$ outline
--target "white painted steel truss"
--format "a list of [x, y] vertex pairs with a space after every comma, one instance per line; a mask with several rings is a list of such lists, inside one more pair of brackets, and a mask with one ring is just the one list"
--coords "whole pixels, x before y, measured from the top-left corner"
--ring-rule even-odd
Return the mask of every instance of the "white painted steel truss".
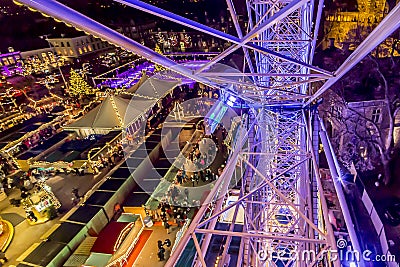
[[[218, 88], [240, 97], [251, 106], [250, 113], [244, 117], [230, 157], [222, 175], [205, 201], [206, 205], [201, 207], [168, 261], [166, 266], [175, 266], [191, 241], [196, 251], [192, 264], [206, 266], [208, 251], [212, 235], [226, 236], [217, 266], [224, 266], [232, 237], [240, 237], [240, 248], [236, 266], [313, 266], [317, 264], [330, 265], [326, 254], [311, 263], [288, 257], [294, 253], [310, 250], [318, 254], [329, 248], [336, 248], [331, 227], [328, 221], [326, 204], [322, 194], [312, 137], [317, 129], [311, 128], [313, 115], [309, 107], [319, 96], [400, 25], [399, 17], [400, 9], [398, 5], [334, 74], [311, 65], [324, 0], [247, 0], [248, 22], [245, 30], [240, 26], [233, 0], [225, 0], [236, 30], [236, 36], [209, 27], [137, 0], [114, 0], [126, 5], [226, 41], [230, 46], [196, 71], [183, 66], [143, 45], [53, 0], [19, 0], [17, 1], [122, 48], [133, 52], [172, 71], [214, 88]], [[213, 72], [211, 67], [239, 49], [243, 50], [245, 66], [241, 73]], [[234, 209], [234, 221], [238, 214], [240, 206], [244, 208], [244, 223], [242, 232], [234, 231], [235, 220], [226, 230], [215, 230], [221, 214], [230, 209]], [[225, 202], [232, 180], [236, 176], [241, 177], [241, 189], [239, 199], [226, 207]], [[310, 88], [310, 82], [328, 80], [314, 95]], [[312, 183], [317, 183], [318, 192], [312, 192]], [[261, 251], [272, 252], [265, 257], [260, 254]], [[315, 209], [320, 209], [320, 216], [316, 215]], [[338, 260], [333, 265], [338, 266]]]

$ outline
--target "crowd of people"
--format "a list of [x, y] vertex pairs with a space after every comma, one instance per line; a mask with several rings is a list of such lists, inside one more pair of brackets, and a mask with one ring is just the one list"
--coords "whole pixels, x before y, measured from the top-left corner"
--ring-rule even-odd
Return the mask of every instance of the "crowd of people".
[[26, 139], [22, 141], [20, 145], [19, 144], [18, 152], [19, 154], [24, 152], [38, 145], [38, 144], [42, 144], [47, 139], [54, 135], [56, 132], [55, 126], [51, 125], [41, 130], [40, 130]]
[[[218, 98], [218, 90], [206, 87], [206, 89], [197, 83], [190, 83], [175, 87], [172, 91], [163, 98], [159, 104], [154, 106], [150, 112], [148, 122], [146, 127], [148, 131], [155, 129], [158, 125], [164, 121], [167, 116], [171, 113], [174, 108], [176, 103], [181, 103], [190, 99], [203, 96], [207, 97]], [[206, 112], [210, 108], [210, 104], [203, 101], [198, 101], [191, 104], [188, 103], [185, 110], [185, 113], [190, 114], [205, 114]]]
[[8, 176], [7, 178], [2, 180], [2, 185], [6, 192], [8, 192], [13, 189], [19, 189], [21, 193], [20, 194], [21, 199], [25, 199], [26, 198], [30, 195], [30, 191], [35, 189], [35, 187], [38, 183], [38, 181], [44, 181], [44, 177], [47, 177], [47, 174], [45, 170], [33, 169], [28, 170], [30, 171], [20, 173], [20, 175]]
[[166, 202], [160, 202], [158, 207], [156, 211], [153, 211], [153, 216], [156, 221], [161, 221], [168, 234], [170, 233], [170, 228], [172, 224], [176, 224], [178, 227], [182, 227], [187, 219], [188, 219], [188, 214], [191, 210], [190, 206], [186, 208], [174, 206], [171, 205]]
[[105, 155], [101, 154], [96, 161], [92, 162], [92, 168], [94, 169], [94, 173], [96, 174], [100, 173], [103, 169], [112, 168], [121, 160], [124, 158], [124, 152], [123, 147], [121, 143], [117, 143], [108, 150], [105, 154]]
[[0, 155], [0, 176], [2, 181], [6, 176], [7, 176], [17, 170], [18, 168], [16, 164], [11, 157], [3, 155]]
[[[212, 172], [210, 168], [206, 168], [208, 169], [201, 169], [197, 172], [193, 172], [189, 177], [184, 170], [180, 169], [177, 173], [175, 177], [174, 182], [176, 185], [191, 185], [194, 187], [199, 185], [200, 180], [204, 183], [215, 181], [218, 177], [215, 173]], [[171, 195], [173, 199], [173, 197], [175, 195]]]

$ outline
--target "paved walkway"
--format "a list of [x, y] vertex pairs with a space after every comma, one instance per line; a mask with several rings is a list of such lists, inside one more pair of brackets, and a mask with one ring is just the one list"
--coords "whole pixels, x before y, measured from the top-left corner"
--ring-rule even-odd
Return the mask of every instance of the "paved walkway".
[[[100, 185], [102, 180], [118, 168], [125, 160], [121, 160], [116, 166], [111, 169], [107, 168], [103, 169], [99, 174], [95, 175], [88, 174], [83, 176], [69, 175], [58, 175], [51, 177], [47, 180], [47, 184], [51, 187], [54, 194], [62, 204], [61, 212], [58, 217], [54, 219], [41, 224], [31, 225], [25, 219], [17, 225], [14, 225], [15, 231], [14, 237], [5, 254], [9, 261], [4, 266], [16, 265], [26, 257], [30, 252], [30, 248], [36, 243], [41, 243], [41, 237], [55, 225], [59, 223], [61, 218], [72, 208], [72, 197], [71, 193], [73, 188], [79, 188], [79, 195], [88, 194]], [[25, 210], [21, 207], [15, 207], [10, 204], [10, 199], [15, 198], [20, 198], [20, 189], [12, 189], [7, 192], [7, 198], [1, 201], [0, 202], [0, 215], [12, 213], [25, 218]], [[126, 148], [132, 152], [140, 145], [140, 143]]]
[[[140, 254], [132, 266], [139, 267], [149, 267], [147, 266], [156, 267], [160, 267], [164, 266], [170, 255], [171, 249], [175, 241], [177, 231], [179, 230], [177, 226], [172, 226], [170, 230], [170, 234], [167, 234], [163, 226], [154, 226], [150, 228], [145, 228], [153, 230], [153, 231], [142, 250]], [[166, 251], [165, 254], [165, 261], [160, 261], [157, 255], [158, 252], [157, 241], [162, 239], [163, 243], [167, 238], [171, 240], [172, 244], [170, 248], [164, 247]]]
[[[73, 188], [79, 188], [79, 193], [84, 194], [94, 187], [106, 176], [110, 170], [104, 169], [100, 174], [95, 176], [91, 175], [78, 176], [72, 175], [59, 175], [51, 177], [47, 180], [47, 184], [52, 187], [53, 192], [62, 204], [62, 213], [57, 218], [41, 224], [33, 225], [29, 225], [26, 219], [17, 225], [14, 225], [15, 231], [14, 237], [10, 245], [6, 251], [6, 257], [10, 260], [4, 266], [16, 265], [25, 258], [26, 251], [33, 245], [40, 242], [41, 237], [56, 224], [59, 223], [63, 215], [72, 208], [71, 192]], [[10, 199], [15, 198], [20, 198], [20, 189], [12, 189], [8, 194], [7, 198], [1, 201], [0, 202], [0, 214], [11, 213], [16, 214], [25, 218], [25, 212], [23, 208], [10, 205]]]

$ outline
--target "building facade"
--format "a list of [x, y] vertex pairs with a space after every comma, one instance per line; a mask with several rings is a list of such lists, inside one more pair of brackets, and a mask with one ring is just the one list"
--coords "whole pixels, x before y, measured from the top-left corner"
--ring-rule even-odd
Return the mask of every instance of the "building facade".
[[[376, 0], [372, 1], [368, 0], [359, 0], [355, 1], [349, 1], [337, 3], [341, 1], [333, 1], [333, 6], [325, 10], [325, 20], [323, 26], [323, 39], [322, 48], [325, 49], [330, 46], [330, 39], [334, 39], [334, 44], [337, 48], [354, 50], [363, 39], [379, 24], [389, 11], [389, 7], [386, 0]], [[388, 38], [385, 43], [381, 45], [381, 51], [379, 51], [382, 57], [387, 56], [392, 44], [396, 41], [392, 38]], [[395, 56], [398, 55], [398, 51], [395, 51]]]
[[99, 39], [92, 36], [79, 36], [81, 37], [65, 38], [55, 38], [47, 39], [58, 55], [66, 57], [71, 57], [76, 58], [96, 52], [103, 51], [113, 47], [107, 42]]
[[66, 65], [65, 64], [65, 58], [57, 55], [54, 48], [42, 48], [44, 49], [39, 49], [21, 52], [21, 56], [23, 61], [24, 70], [25, 74], [40, 73], [46, 73], [51, 72], [52, 69]]
[[[318, 109], [327, 131], [338, 154], [342, 161], [348, 163], [354, 162], [357, 168], [371, 168], [371, 159], [377, 159], [379, 153], [375, 145], [380, 136], [384, 141], [387, 138], [391, 121], [386, 104], [385, 99], [347, 102], [341, 97], [330, 89], [324, 97], [324, 100]], [[399, 144], [400, 138], [400, 113], [394, 117], [394, 132], [393, 141], [395, 146]]]
[[17, 74], [21, 74], [23, 73], [22, 62], [21, 54], [18, 50], [17, 52], [11, 52], [3, 54], [0, 54], [0, 67], [1, 75], [4, 76], [9, 77], [13, 76]]

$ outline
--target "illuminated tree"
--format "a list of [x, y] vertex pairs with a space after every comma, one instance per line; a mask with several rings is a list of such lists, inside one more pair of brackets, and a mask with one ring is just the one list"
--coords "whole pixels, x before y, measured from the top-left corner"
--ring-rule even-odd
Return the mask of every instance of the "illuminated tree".
[[[337, 149], [339, 157], [344, 164], [353, 162], [357, 170], [364, 171], [372, 169], [380, 163], [383, 174], [383, 183], [386, 185], [390, 183], [392, 178], [392, 171], [399, 146], [397, 118], [400, 113], [400, 93], [398, 89], [399, 72], [398, 67], [399, 63], [397, 58], [391, 58], [377, 59], [369, 55], [341, 80], [332, 92], [327, 92], [326, 102], [321, 104], [320, 111], [332, 127], [332, 140]], [[362, 97], [358, 100], [352, 100], [353, 104], [345, 100], [350, 96], [354, 99]], [[336, 97], [332, 98], [334, 93]]]
[[[165, 70], [165, 68], [160, 65], [156, 64], [155, 67], [155, 71], [157, 71], [157, 72]], [[158, 44], [157, 44], [155, 48], [155, 52], [156, 52], [162, 55], [162, 52]]]
[[71, 68], [69, 83], [69, 92], [71, 96], [80, 98], [84, 96], [94, 94], [95, 90], [80, 76], [78, 72], [72, 69]]

